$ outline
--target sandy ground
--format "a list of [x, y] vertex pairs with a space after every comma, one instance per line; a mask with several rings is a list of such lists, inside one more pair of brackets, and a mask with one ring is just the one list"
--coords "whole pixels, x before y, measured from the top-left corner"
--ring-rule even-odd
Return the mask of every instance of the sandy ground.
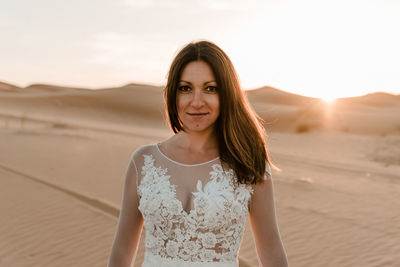
[[[136, 116], [127, 116], [124, 110], [113, 109], [113, 115], [93, 106], [89, 116], [81, 110], [57, 106], [33, 105], [37, 99], [20, 101], [15, 98], [7, 98], [0, 94], [0, 266], [106, 266], [116, 226], [122, 193], [122, 185], [130, 154], [139, 146], [164, 139], [173, 134], [156, 115], [144, 113], [145, 105], [136, 111]], [[392, 133], [359, 134], [346, 131], [312, 131], [300, 134], [290, 131], [270, 130], [268, 144], [272, 159], [283, 171], [273, 171], [278, 222], [291, 267], [344, 266], [399, 266], [400, 262], [400, 197], [400, 134]], [[251, 228], [248, 221], [240, 250], [240, 266], [258, 266]], [[384, 110], [379, 109], [383, 121], [396, 126], [399, 115], [394, 117], [392, 105], [390, 114], [385, 115]], [[135, 266], [140, 266], [145, 248], [141, 244]], [[31, 102], [31, 110], [25, 106]]]

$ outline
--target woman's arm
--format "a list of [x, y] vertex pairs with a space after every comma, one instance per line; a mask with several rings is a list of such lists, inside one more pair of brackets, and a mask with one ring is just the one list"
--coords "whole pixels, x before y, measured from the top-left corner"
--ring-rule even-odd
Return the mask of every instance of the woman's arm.
[[288, 263], [286, 253], [282, 243], [278, 228], [275, 210], [273, 187], [271, 176], [267, 172], [266, 176], [267, 178], [262, 184], [258, 184], [253, 186], [254, 191], [251, 200], [249, 210], [249, 217], [257, 250], [257, 252], [263, 267], [287, 267]]
[[138, 208], [139, 202], [139, 198], [137, 192], [137, 168], [132, 157], [126, 172], [123, 193], [121, 208], [117, 227], [107, 267], [130, 267], [132, 260], [134, 260], [136, 256], [141, 232], [143, 225], [143, 218]]

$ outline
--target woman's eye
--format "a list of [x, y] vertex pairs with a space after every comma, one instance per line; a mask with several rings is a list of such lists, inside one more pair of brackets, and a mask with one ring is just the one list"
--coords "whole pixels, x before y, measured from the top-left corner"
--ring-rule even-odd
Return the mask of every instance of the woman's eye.
[[179, 90], [182, 91], [186, 92], [190, 90], [190, 87], [186, 86], [181, 86], [180, 85]]
[[208, 91], [215, 92], [217, 91], [217, 88], [214, 86], [209, 86], [205, 89]]

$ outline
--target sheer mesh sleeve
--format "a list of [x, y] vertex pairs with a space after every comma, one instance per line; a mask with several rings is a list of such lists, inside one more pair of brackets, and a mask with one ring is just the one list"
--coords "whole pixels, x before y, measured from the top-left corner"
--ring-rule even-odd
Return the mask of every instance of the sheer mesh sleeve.
[[135, 155], [137, 151], [133, 151], [135, 152], [132, 152], [130, 159], [130, 164], [134, 164], [133, 165], [135, 169], [136, 177], [135, 181], [136, 183], [136, 188], [138, 187], [139, 181], [138, 183], [139, 177], [138, 170], [137, 166], [135, 162]]
[[117, 228], [113, 242], [109, 265], [114, 266], [127, 263], [134, 259], [137, 251], [143, 224], [143, 218], [138, 208], [139, 204], [139, 198], [137, 193], [138, 175], [138, 171], [134, 159], [136, 154], [134, 151], [131, 155], [124, 177], [123, 190], [120, 213], [118, 219]]
[[140, 189], [138, 192], [137, 188], [138, 189], [142, 179], [142, 174], [143, 168], [142, 170], [144, 163], [144, 159], [143, 154], [145, 154], [148, 149], [148, 147], [146, 146], [142, 146], [138, 148], [133, 152], [132, 152], [130, 160], [132, 165], [135, 167], [136, 177], [135, 181], [136, 183], [136, 188], [138, 195], [139, 200], [140, 198]]

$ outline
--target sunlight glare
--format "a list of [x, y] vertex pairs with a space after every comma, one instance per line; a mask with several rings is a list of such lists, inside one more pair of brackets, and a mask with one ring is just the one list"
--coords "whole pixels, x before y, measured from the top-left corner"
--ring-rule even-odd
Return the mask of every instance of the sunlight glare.
[[336, 99], [336, 97], [330, 96], [324, 96], [319, 98], [322, 99], [324, 102], [329, 104], [334, 102]]
[[[341, 0], [328, 3], [312, 0], [305, 1], [294, 1], [289, 5], [282, 4], [277, 7], [267, 16], [250, 18], [245, 25], [237, 28], [237, 33], [228, 50], [239, 72], [243, 86], [248, 89], [267, 85], [302, 95], [321, 98], [328, 102], [332, 102], [335, 98], [357, 96], [380, 90], [388, 91], [398, 87], [400, 80], [396, 70], [400, 55], [395, 47], [400, 44], [400, 38], [390, 33], [395, 31], [394, 26], [398, 20], [394, 11], [383, 5], [380, 6], [371, 2], [367, 4], [360, 0], [352, 2]], [[250, 47], [250, 48], [243, 54], [243, 47]], [[325, 91], [331, 94], [327, 98]]]

